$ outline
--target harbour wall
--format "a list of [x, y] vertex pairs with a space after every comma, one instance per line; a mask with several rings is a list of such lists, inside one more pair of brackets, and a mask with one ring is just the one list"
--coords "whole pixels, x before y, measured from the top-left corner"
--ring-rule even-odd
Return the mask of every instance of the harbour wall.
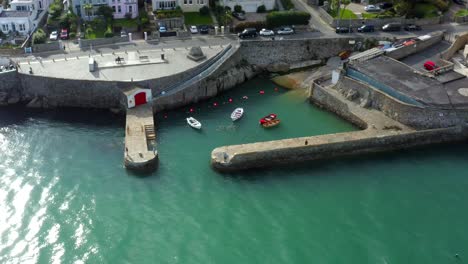
[[[237, 151], [231, 156], [224, 156], [224, 147], [213, 150], [212, 155], [212, 166], [216, 169], [223, 172], [263, 167], [269, 167], [273, 164], [277, 165], [282, 164], [286, 165], [288, 164], [313, 160], [360, 154], [383, 152], [384, 151], [403, 149], [431, 144], [442, 143], [466, 140], [468, 136], [467, 131], [459, 127], [450, 127], [452, 128], [435, 129], [419, 131], [393, 135], [370, 136], [363, 132], [359, 132], [343, 133], [347, 135], [335, 134], [305, 138], [299, 138], [249, 144], [250, 149], [257, 149], [253, 151]], [[308, 145], [303, 144], [305, 140], [309, 141]], [[271, 146], [266, 149], [262, 146]]]
[[[389, 117], [403, 124], [416, 128], [421, 129], [442, 128], [464, 124], [464, 120], [468, 120], [468, 114], [466, 110], [449, 109], [445, 109], [426, 107], [420, 107], [402, 102], [366, 84], [345, 76], [342, 76], [334, 88], [342, 94], [348, 97], [349, 100], [368, 108], [372, 108], [380, 111]], [[322, 104], [333, 105], [334, 101], [328, 102], [329, 98], [324, 98], [328, 100], [316, 100], [312, 96], [312, 100], [322, 102]]]
[[151, 88], [154, 96], [154, 106], [155, 111], [174, 108], [197, 102], [216, 95], [221, 92], [234, 87], [253, 77], [269, 66], [279, 63], [291, 65], [298, 62], [307, 61], [315, 59], [323, 59], [337, 55], [340, 51], [351, 48], [348, 38], [331, 38], [327, 39], [303, 39], [264, 41], [244, 41], [240, 43], [240, 47], [210, 75], [199, 79], [182, 91], [163, 96], [159, 96], [168, 88], [189, 77], [211, 62], [209, 60], [189, 70], [176, 74], [164, 77], [130, 82], [118, 81], [84, 80], [56, 78], [15, 72], [0, 75], [0, 97], [0, 103], [6, 104], [19, 101], [30, 102], [30, 106], [43, 108], [58, 107], [111, 108], [124, 108], [120, 103], [123, 95], [121, 91], [133, 86], [139, 86]]

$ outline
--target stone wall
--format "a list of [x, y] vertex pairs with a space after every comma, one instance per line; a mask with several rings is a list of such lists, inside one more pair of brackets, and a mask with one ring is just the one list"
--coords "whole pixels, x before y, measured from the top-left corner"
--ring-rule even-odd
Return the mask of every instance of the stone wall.
[[130, 41], [128, 36], [124, 37], [116, 36], [115, 37], [109, 38], [85, 39], [79, 39], [78, 42], [81, 49], [84, 50], [88, 49], [92, 46], [106, 45], [118, 43], [126, 42]]
[[[466, 111], [456, 111], [452, 109], [440, 109], [425, 107], [418, 107], [404, 103], [377, 90], [363, 83], [347, 77], [342, 77], [334, 88], [344, 94], [348, 94], [351, 89], [357, 92], [353, 100], [354, 102], [363, 106], [376, 109], [382, 112], [391, 118], [411, 127], [422, 129], [435, 128], [443, 128], [463, 124], [464, 120], [468, 120]], [[330, 105], [334, 103], [326, 103]]]
[[444, 33], [440, 31], [431, 34], [431, 38], [423, 41], [418, 41], [413, 44], [408, 46], [404, 46], [394, 50], [385, 53], [385, 55], [394, 59], [399, 60], [408, 56], [419, 52], [424, 50], [429, 47], [434, 45], [441, 41], [443, 39]]
[[349, 43], [349, 40], [359, 40], [359, 38], [319, 38], [315, 39], [287, 39], [270, 41], [272, 40], [264, 41], [260, 40], [244, 41], [241, 42], [241, 57], [250, 64], [265, 66], [276, 63], [285, 63], [289, 64], [301, 61], [312, 60], [322, 60], [333, 56], [337, 56], [339, 52], [353, 48]]
[[0, 75], [1, 84], [0, 85], [0, 105], [2, 105], [16, 103], [20, 100], [20, 94], [18, 90], [19, 82], [19, 80], [18, 75], [16, 71], [9, 71], [7, 72], [1, 72]]
[[41, 44], [36, 44], [32, 46], [33, 52], [37, 53], [38, 52], [43, 52], [52, 51], [61, 50], [62, 47], [60, 41], [55, 41], [53, 42]]

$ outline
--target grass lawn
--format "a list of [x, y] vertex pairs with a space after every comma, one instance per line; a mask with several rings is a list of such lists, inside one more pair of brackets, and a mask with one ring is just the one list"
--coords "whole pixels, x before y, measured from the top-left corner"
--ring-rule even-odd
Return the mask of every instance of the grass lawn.
[[420, 18], [426, 18], [437, 17], [438, 15], [438, 11], [437, 7], [432, 4], [426, 3], [417, 3], [416, 5], [415, 3], [414, 11], [415, 15]]
[[455, 16], [460, 17], [468, 16], [468, 9], [462, 9], [458, 10], [455, 14]]
[[115, 26], [119, 26], [123, 28], [134, 28], [138, 27], [138, 20], [136, 19], [129, 19], [123, 18], [125, 19], [116, 19], [113, 21], [113, 25]]
[[362, 17], [365, 19], [372, 19], [377, 17], [378, 15], [379, 14], [371, 13], [362, 13]]
[[[93, 39], [100, 38], [104, 38], [104, 34], [106, 30], [106, 28], [104, 27], [92, 27], [93, 31], [89, 34], [85, 33], [86, 35], [85, 34], [86, 39]], [[87, 25], [87, 28], [91, 26]]]
[[186, 12], [188, 13], [184, 13], [185, 20], [185, 24], [188, 25], [209, 25], [214, 24], [210, 15], [203, 16], [198, 12]]
[[351, 10], [345, 9], [340, 9], [340, 14], [339, 16], [336, 12], [336, 10], [331, 12], [331, 14], [334, 18], [349, 19], [356, 19], [358, 18], [356, 14], [354, 14]]

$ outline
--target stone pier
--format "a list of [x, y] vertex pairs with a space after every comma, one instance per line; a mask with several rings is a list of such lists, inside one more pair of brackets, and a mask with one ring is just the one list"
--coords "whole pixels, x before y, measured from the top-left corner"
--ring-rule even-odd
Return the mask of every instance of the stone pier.
[[155, 146], [155, 138], [156, 140], [153, 112], [151, 104], [145, 104], [133, 108], [127, 109], [126, 118], [126, 126], [125, 147], [124, 162], [126, 169], [142, 172], [149, 172], [156, 169], [158, 160], [158, 155]]

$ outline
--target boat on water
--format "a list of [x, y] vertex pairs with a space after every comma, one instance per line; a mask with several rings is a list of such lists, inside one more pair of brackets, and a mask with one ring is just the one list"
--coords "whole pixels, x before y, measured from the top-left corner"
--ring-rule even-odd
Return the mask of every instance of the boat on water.
[[194, 118], [193, 117], [190, 117], [186, 118], [187, 123], [193, 128], [197, 129], [201, 129], [202, 126], [200, 122]]
[[232, 121], [235, 121], [241, 118], [242, 117], [244, 112], [243, 108], [237, 108], [232, 112], [231, 117]]
[[263, 124], [271, 121], [276, 119], [277, 117], [277, 115], [273, 113], [271, 114], [270, 114], [260, 119], [259, 123], [262, 125]]
[[280, 122], [280, 120], [278, 119], [275, 119], [268, 121], [261, 124], [263, 126], [261, 127], [267, 128], [277, 126]]

